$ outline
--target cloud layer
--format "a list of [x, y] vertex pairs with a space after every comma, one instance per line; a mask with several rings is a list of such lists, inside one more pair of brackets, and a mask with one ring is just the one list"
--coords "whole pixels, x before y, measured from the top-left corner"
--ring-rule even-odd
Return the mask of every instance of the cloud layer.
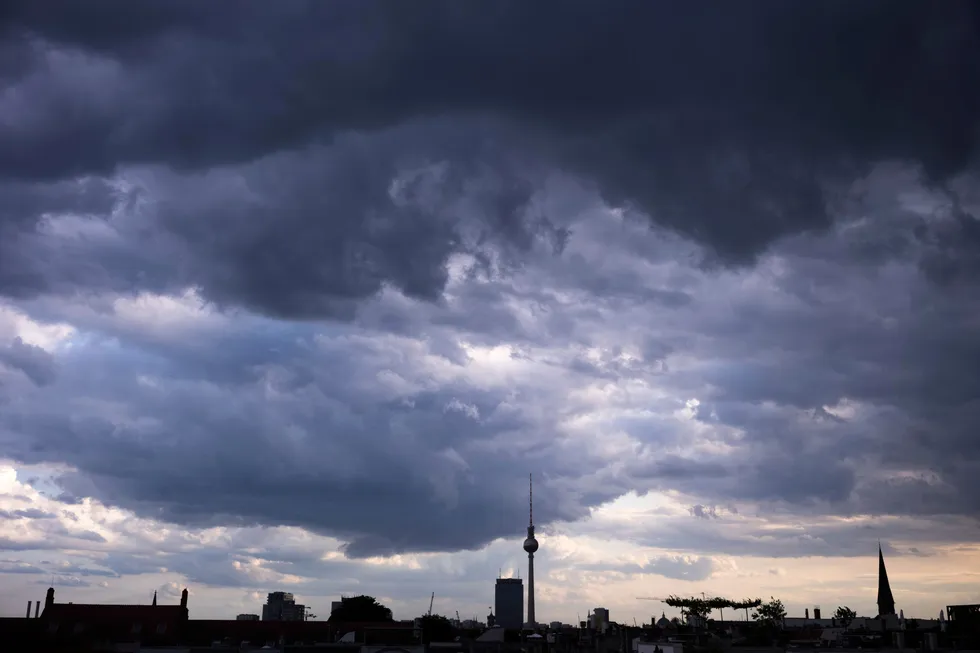
[[[390, 3], [240, 3], [235, 12], [192, 2], [102, 2], [80, 14], [67, 2], [46, 11], [15, 1], [0, 19], [0, 446], [13, 475], [0, 508], [1, 574], [55, 573], [80, 588], [151, 573], [162, 588], [182, 580], [252, 592], [336, 572], [324, 596], [408, 566], [398, 591], [429, 593], [419, 573], [459, 564], [460, 600], [482, 605], [471, 589], [520, 559], [492, 559], [526, 520], [526, 475], [535, 473], [535, 517], [559, 546], [577, 537], [616, 541], [608, 560], [581, 552], [551, 566], [553, 601], [588, 602], [582, 586], [653, 575], [685, 584], [735, 577], [739, 559], [859, 556], [881, 537], [892, 555], [925, 560], [968, 555], [980, 515], [978, 288], [980, 233], [976, 154], [980, 108], [980, 19], [971, 3], [864, 2], [789, 8], [778, 2], [660, 4], [524, 3], [399, 5]], [[139, 558], [134, 524], [160, 531], [161, 555]], [[64, 561], [46, 553], [61, 547], [89, 553]], [[103, 516], [79, 527], [79, 506]]]

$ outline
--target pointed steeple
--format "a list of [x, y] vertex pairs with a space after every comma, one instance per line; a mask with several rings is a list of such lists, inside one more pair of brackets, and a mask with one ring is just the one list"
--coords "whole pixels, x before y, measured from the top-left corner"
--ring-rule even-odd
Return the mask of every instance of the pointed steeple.
[[154, 593], [152, 601], [152, 606], [156, 606], [157, 604], [157, 593], [155, 590]]
[[878, 590], [877, 601], [879, 616], [891, 615], [895, 615], [895, 603], [888, 578], [881, 548], [879, 541], [879, 559], [878, 582]]

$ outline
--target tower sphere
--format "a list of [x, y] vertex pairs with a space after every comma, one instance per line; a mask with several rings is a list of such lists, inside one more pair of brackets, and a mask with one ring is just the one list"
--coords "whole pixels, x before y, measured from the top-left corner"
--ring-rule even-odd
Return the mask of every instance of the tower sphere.
[[538, 550], [539, 546], [538, 541], [533, 536], [525, 539], [523, 545], [523, 549], [528, 553], [534, 553]]

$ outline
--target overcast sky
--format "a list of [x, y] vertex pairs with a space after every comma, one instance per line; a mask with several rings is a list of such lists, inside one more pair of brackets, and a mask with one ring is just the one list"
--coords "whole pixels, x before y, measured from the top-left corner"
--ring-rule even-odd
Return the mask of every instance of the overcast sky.
[[647, 620], [663, 606], [633, 597], [708, 594], [781, 598], [793, 613], [845, 604], [874, 617], [877, 541], [885, 551], [896, 601], [906, 614], [932, 618], [946, 604], [978, 601], [980, 489], [980, 17], [971, 3], [886, 0], [637, 2], [614, 0], [357, 1], [7, 0], [0, 19], [0, 614], [20, 615], [53, 581], [60, 601], [173, 602], [187, 585], [194, 619], [257, 612], [267, 591], [289, 590], [326, 617], [329, 601], [354, 592], [376, 595], [402, 619], [423, 613], [434, 590], [436, 613], [486, 616], [497, 573], [526, 575], [527, 476], [535, 475], [538, 619], [573, 621], [595, 606], [608, 606], [615, 621]]

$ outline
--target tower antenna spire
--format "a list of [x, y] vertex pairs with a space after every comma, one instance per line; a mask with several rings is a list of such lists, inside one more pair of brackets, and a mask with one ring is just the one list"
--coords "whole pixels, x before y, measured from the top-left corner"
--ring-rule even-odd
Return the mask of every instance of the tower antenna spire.
[[529, 525], [533, 526], [533, 475], [529, 473]]

